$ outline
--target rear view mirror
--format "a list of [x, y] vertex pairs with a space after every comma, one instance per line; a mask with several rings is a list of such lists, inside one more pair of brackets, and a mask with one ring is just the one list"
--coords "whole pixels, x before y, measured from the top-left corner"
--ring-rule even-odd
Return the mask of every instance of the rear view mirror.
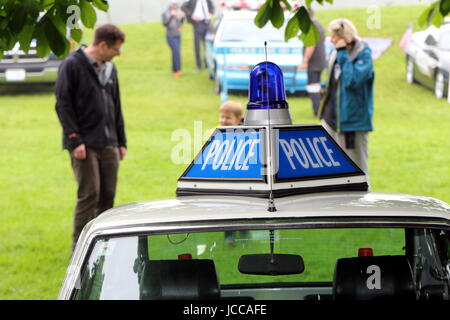
[[282, 254], [252, 254], [241, 256], [238, 266], [238, 270], [243, 274], [262, 275], [273, 275], [271, 276], [294, 274], [299, 274], [304, 272], [304, 263], [302, 257], [298, 255]]

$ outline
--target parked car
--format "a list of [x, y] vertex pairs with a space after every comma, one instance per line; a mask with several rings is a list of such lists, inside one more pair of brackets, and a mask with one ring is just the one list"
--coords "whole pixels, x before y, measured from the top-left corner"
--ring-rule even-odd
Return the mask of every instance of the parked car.
[[409, 83], [419, 83], [434, 90], [435, 96], [440, 99], [448, 95], [449, 78], [450, 68], [450, 23], [445, 23], [439, 28], [432, 26], [423, 31], [413, 33], [410, 38], [404, 50], [406, 57], [406, 81]]
[[209, 78], [216, 81], [216, 92], [220, 93], [223, 89], [230, 90], [248, 90], [249, 73], [253, 66], [266, 60], [264, 42], [267, 41], [267, 60], [277, 64], [283, 71], [286, 89], [290, 93], [306, 90], [307, 80], [307, 72], [298, 70], [303, 58], [303, 43], [296, 37], [284, 42], [284, 32], [285, 26], [279, 29], [274, 28], [269, 22], [263, 29], [257, 28], [253, 21], [257, 13], [256, 11], [238, 10], [240, 11], [226, 11], [215, 20], [206, 36], [205, 47], [205, 57]]
[[[84, 230], [75, 251], [58, 299], [249, 299], [266, 300], [385, 299], [438, 300], [449, 299], [450, 281], [450, 207], [443, 202], [430, 198], [410, 195], [356, 192], [339, 192], [287, 197], [276, 201], [277, 212], [267, 212], [265, 199], [242, 197], [198, 196], [125, 205], [109, 210], [91, 222]], [[235, 245], [224, 242], [224, 232], [235, 232]], [[269, 263], [273, 252], [276, 264]]]
[[36, 51], [36, 41], [34, 40], [30, 43], [30, 48], [27, 54], [19, 48], [21, 44], [17, 43], [12, 50], [4, 52], [3, 58], [0, 58], [0, 83], [55, 83], [59, 66], [62, 60], [59, 59], [52, 53], [43, 58], [38, 57]]

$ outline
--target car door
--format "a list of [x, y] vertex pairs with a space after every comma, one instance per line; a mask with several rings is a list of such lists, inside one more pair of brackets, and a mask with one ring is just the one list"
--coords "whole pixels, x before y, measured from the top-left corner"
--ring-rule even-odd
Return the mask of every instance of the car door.
[[425, 39], [423, 46], [423, 50], [418, 50], [416, 58], [416, 64], [419, 71], [417, 75], [417, 80], [418, 80], [425, 85], [431, 88], [435, 87], [434, 86], [434, 81], [435, 71], [438, 64], [438, 59], [437, 55], [435, 51], [437, 47], [437, 41], [434, 35], [430, 33]]

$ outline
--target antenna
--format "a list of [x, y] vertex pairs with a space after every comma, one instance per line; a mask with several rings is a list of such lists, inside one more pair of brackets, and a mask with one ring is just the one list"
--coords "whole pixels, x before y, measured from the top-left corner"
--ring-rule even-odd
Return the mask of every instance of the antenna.
[[[268, 142], [269, 157], [269, 161], [268, 168], [270, 168], [270, 171], [268, 171], [269, 175], [269, 184], [270, 188], [269, 197], [268, 211], [271, 212], [276, 212], [277, 210], [274, 203], [273, 190], [272, 169], [272, 134], [271, 123], [270, 108], [267, 108], [268, 116], [269, 129], [268, 132], [269, 144]], [[267, 101], [269, 100], [268, 71], [269, 71], [267, 63], [267, 43], [265, 40], [264, 44], [265, 50], [266, 73], [266, 93]]]

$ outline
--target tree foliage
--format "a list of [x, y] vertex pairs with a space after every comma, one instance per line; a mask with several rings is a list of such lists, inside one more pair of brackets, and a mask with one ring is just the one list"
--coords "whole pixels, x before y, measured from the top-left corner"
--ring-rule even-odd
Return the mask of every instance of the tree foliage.
[[0, 52], [12, 49], [18, 41], [22, 50], [28, 52], [32, 40], [36, 38], [37, 44], [37, 54], [42, 57], [52, 52], [59, 57], [64, 57], [70, 52], [70, 38], [79, 43], [82, 38], [81, 22], [86, 28], [93, 28], [97, 20], [97, 15], [94, 8], [104, 11], [108, 11], [109, 7], [107, 0], [0, 0]]
[[[297, 0], [298, 5], [294, 10], [289, 0], [265, 0], [254, 20], [255, 25], [261, 28], [265, 26], [270, 21], [275, 28], [281, 28], [285, 22], [285, 16], [283, 13], [282, 5], [287, 10], [291, 12], [285, 31], [285, 42], [298, 35], [306, 46], [314, 45], [320, 38], [318, 31], [312, 22], [307, 10], [311, 8], [312, 3], [316, 2], [320, 5], [326, 3], [333, 4], [333, 0]], [[431, 24], [439, 26], [443, 23], [444, 19], [450, 12], [450, 0], [438, 0], [430, 5], [420, 16], [418, 21], [420, 26], [424, 27]]]
[[[32, 39], [37, 39], [37, 54], [42, 57], [52, 51], [59, 57], [65, 57], [70, 51], [70, 39], [80, 43], [83, 33], [81, 27], [81, 23], [88, 28], [94, 28], [97, 18], [95, 8], [104, 11], [109, 9], [108, 0], [0, 0], [0, 56], [4, 50], [11, 50], [18, 41], [25, 52], [29, 50]], [[297, 0], [293, 2], [299, 5], [295, 8], [291, 5], [293, 1], [287, 0], [265, 0], [253, 22], [261, 28], [269, 22], [276, 28], [281, 28], [285, 22], [284, 10], [291, 11], [285, 32], [286, 41], [300, 34], [300, 38], [306, 46], [314, 45], [319, 39], [319, 34], [310, 17], [307, 10], [314, 2], [320, 5], [327, 3], [333, 4], [333, 0]], [[434, 25], [439, 27], [450, 12], [450, 0], [438, 0], [430, 5], [420, 16], [418, 20], [420, 26]]]

